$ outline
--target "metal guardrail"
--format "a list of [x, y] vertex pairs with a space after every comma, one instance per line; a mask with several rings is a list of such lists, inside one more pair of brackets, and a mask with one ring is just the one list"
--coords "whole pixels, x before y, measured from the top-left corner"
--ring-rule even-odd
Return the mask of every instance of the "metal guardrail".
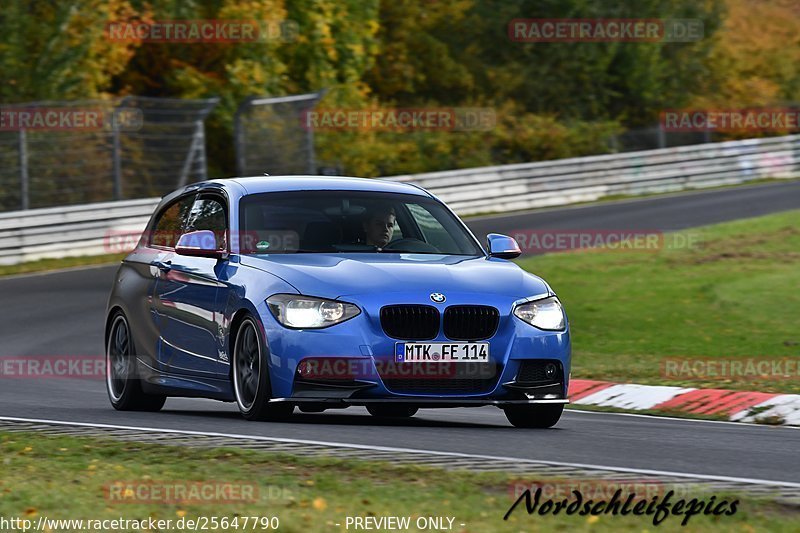
[[743, 140], [671, 148], [512, 165], [476, 168], [390, 177], [385, 179], [414, 183], [430, 191], [461, 215], [498, 212], [562, 205], [593, 200], [612, 195], [637, 195], [742, 183], [763, 178], [792, 178], [800, 176], [800, 135]]
[[[389, 180], [414, 183], [425, 188], [447, 203], [460, 215], [511, 211], [596, 200], [609, 195], [635, 195], [741, 183], [763, 178], [800, 178], [800, 135], [781, 137], [746, 140], [522, 164], [467, 169], [383, 178]], [[13, 264], [42, 258], [98, 254], [122, 251], [120, 241], [131, 243], [133, 238], [124, 239], [125, 234], [135, 235], [141, 232], [159, 199], [138, 200], [0, 213], [0, 264]]]
[[0, 213], [0, 266], [47, 258], [108, 254], [122, 251], [120, 244], [128, 243], [141, 233], [160, 199], [156, 198], [114, 202], [108, 202], [62, 207]]

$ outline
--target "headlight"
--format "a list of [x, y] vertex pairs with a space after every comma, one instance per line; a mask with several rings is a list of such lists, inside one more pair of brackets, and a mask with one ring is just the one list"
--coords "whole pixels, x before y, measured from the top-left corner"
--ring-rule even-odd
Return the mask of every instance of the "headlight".
[[540, 329], [558, 331], [565, 329], [565, 315], [560, 301], [554, 296], [518, 305], [514, 310], [514, 315], [529, 324]]
[[303, 329], [328, 327], [345, 321], [358, 315], [361, 311], [356, 305], [338, 301], [301, 295], [283, 294], [276, 294], [266, 300], [271, 312], [282, 325], [291, 328]]

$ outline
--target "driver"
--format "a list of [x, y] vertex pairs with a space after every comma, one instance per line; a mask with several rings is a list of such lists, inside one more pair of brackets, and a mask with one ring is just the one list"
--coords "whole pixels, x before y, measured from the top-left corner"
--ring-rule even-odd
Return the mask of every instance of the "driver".
[[379, 251], [387, 245], [392, 239], [396, 217], [394, 208], [390, 206], [378, 206], [368, 210], [365, 214], [362, 225], [366, 236], [366, 244], [376, 246]]

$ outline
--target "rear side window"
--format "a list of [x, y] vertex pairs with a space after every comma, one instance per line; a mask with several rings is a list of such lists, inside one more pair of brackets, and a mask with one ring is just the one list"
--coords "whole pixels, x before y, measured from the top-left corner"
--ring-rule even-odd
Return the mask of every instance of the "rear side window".
[[158, 216], [156, 223], [150, 236], [149, 245], [169, 248], [174, 248], [182, 232], [186, 222], [194, 199], [194, 195], [189, 195], [178, 199], [164, 208]]

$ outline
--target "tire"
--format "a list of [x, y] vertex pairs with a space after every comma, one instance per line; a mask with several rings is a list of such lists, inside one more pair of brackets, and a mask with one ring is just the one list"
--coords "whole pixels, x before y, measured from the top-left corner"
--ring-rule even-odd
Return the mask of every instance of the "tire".
[[152, 412], [159, 411], [163, 406], [166, 400], [166, 395], [151, 395], [143, 392], [138, 374], [136, 359], [136, 352], [129, 324], [126, 317], [120, 310], [113, 315], [106, 344], [106, 387], [111, 404], [116, 410], [125, 411], [147, 411]]
[[414, 416], [419, 410], [417, 407], [401, 405], [383, 404], [376, 404], [374, 405], [368, 405], [367, 408], [368, 412], [373, 416], [379, 417], [400, 418], [409, 418]]
[[564, 404], [534, 404], [532, 405], [527, 405], [509, 406], [504, 408], [505, 415], [510, 423], [517, 428], [539, 428], [541, 429], [553, 427], [559, 420], [563, 412]]
[[276, 421], [288, 419], [294, 409], [293, 405], [285, 403], [269, 403], [272, 396], [266, 357], [264, 348], [265, 344], [256, 321], [249, 315], [242, 320], [233, 343], [232, 372], [232, 378], [237, 407], [245, 419], [255, 421]]

